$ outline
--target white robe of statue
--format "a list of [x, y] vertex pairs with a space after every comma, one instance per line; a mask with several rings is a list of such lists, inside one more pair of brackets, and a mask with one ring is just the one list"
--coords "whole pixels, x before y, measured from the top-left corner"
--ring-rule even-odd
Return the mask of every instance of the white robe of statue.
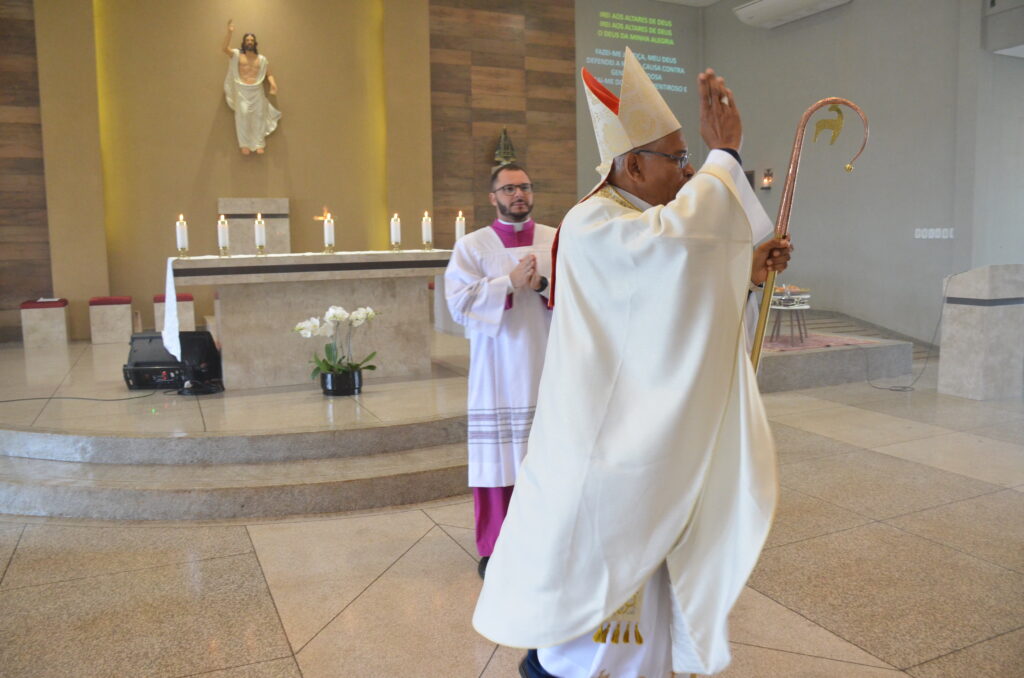
[[536, 256], [538, 274], [551, 278], [551, 248], [555, 229], [536, 223], [532, 246], [506, 248], [493, 228], [485, 227], [467, 234], [456, 243], [445, 277], [447, 304], [454, 320], [465, 326], [470, 342], [470, 365], [467, 414], [468, 418], [469, 487], [504, 487], [516, 484], [517, 470], [523, 458], [534, 412], [551, 313], [547, 308], [547, 294], [524, 288], [514, 292], [512, 309], [505, 308], [510, 283], [509, 274], [528, 253]]
[[239, 75], [239, 49], [233, 49], [224, 83], [224, 88], [227, 105], [235, 112], [235, 126], [239, 148], [260, 149], [265, 147], [265, 137], [276, 129], [281, 113], [269, 101], [264, 90], [264, 82], [268, 66], [268, 59], [263, 55], [258, 56], [258, 80], [253, 84], [244, 83]]
[[756, 562], [771, 523], [777, 495], [775, 450], [746, 346], [743, 318], [747, 301], [754, 235], [768, 233], [770, 222], [731, 155], [713, 150], [704, 166], [669, 204], [641, 211], [607, 193], [609, 186], [571, 209], [562, 223], [557, 263], [554, 314], [529, 447], [474, 615], [474, 627], [489, 639], [507, 646], [543, 648], [561, 645], [602, 628], [661, 567], [668, 567], [672, 669], [683, 673], [714, 674], [729, 663], [727, 617]]

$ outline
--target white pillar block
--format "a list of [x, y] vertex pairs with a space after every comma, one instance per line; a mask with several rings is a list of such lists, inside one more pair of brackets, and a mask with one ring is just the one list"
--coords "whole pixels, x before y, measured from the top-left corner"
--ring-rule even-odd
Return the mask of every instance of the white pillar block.
[[63, 345], [67, 344], [67, 306], [61, 307], [20, 309], [23, 341], [25, 348], [44, 346]]
[[121, 304], [98, 305], [90, 305], [91, 344], [99, 344], [118, 343], [129, 344], [132, 332], [132, 316], [130, 303], [119, 303]]

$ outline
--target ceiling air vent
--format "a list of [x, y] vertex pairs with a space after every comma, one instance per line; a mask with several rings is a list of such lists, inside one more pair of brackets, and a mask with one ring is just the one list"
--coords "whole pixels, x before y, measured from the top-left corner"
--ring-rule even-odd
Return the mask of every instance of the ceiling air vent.
[[985, 16], [983, 20], [984, 43], [987, 50], [1002, 55], [1018, 57], [1024, 57], [1024, 0], [985, 0]]
[[732, 10], [742, 22], [752, 26], [763, 28], [772, 28], [813, 15], [818, 13], [850, 2], [850, 0], [755, 0], [736, 7]]

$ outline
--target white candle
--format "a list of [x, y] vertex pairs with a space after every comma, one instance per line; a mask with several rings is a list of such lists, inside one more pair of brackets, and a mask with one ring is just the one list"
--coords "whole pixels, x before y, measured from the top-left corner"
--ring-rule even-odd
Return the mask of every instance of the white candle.
[[188, 241], [187, 222], [184, 220], [183, 215], [179, 215], [179, 219], [176, 223], [176, 234], [177, 250], [188, 250]]
[[255, 223], [255, 244], [257, 248], [266, 246], [266, 232], [265, 223], [260, 212], [258, 214]]
[[396, 212], [390, 221], [390, 241], [393, 247], [401, 244], [401, 220]]
[[421, 222], [423, 243], [426, 244], [432, 243], [432, 220], [426, 210]]
[[334, 247], [335, 241], [334, 220], [329, 212], [324, 220], [324, 241], [325, 247]]
[[457, 240], [465, 236], [466, 232], [466, 221], [461, 210], [455, 220], [455, 239]]
[[223, 215], [220, 215], [217, 225], [218, 247], [224, 249], [229, 248], [229, 232], [228, 223]]

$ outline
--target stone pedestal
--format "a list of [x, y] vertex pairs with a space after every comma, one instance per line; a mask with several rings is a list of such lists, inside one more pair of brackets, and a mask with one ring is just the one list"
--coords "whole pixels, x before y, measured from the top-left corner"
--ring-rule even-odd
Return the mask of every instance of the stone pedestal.
[[26, 350], [32, 347], [59, 346], [67, 344], [67, 299], [59, 299], [52, 301], [42, 302], [34, 301], [22, 303], [20, 309], [23, 343]]
[[1024, 397], [1024, 263], [981, 267], [947, 278], [945, 303], [943, 308], [938, 387], [940, 393], [978, 400]]
[[91, 343], [98, 344], [118, 343], [129, 344], [131, 339], [132, 331], [132, 316], [131, 297], [98, 297], [90, 300], [90, 329]]
[[288, 198], [218, 198], [218, 213], [224, 215], [228, 223], [229, 233], [229, 253], [233, 255], [247, 255], [256, 254], [254, 225], [257, 214], [262, 214], [265, 224], [267, 236], [266, 254], [291, 253], [290, 237], [289, 202]]
[[[179, 331], [193, 331], [197, 328], [195, 322], [194, 301], [193, 296], [188, 294], [186, 299], [181, 299], [187, 295], [177, 295], [180, 297], [177, 303], [177, 313], [179, 325]], [[158, 295], [159, 300], [154, 299], [154, 310], [155, 330], [158, 332], [163, 331], [165, 310], [164, 295]]]

